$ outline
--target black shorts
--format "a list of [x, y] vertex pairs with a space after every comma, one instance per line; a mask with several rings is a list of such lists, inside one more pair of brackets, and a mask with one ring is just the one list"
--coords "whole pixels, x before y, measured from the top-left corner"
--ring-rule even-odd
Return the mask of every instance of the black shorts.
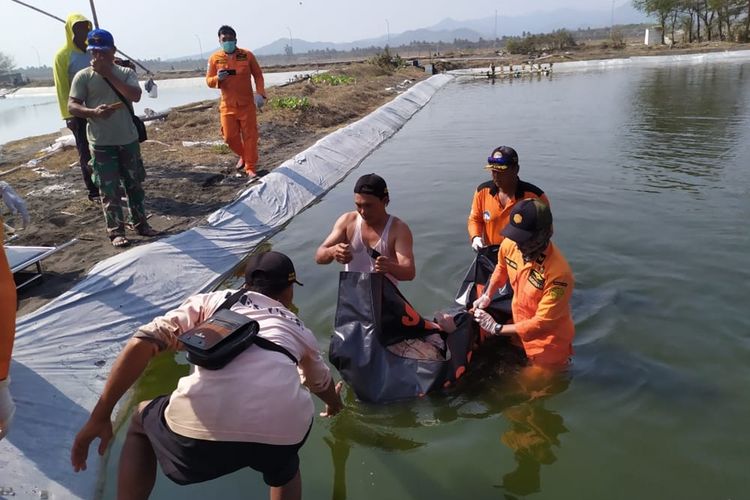
[[200, 440], [187, 437], [174, 433], [166, 424], [164, 412], [169, 402], [169, 395], [156, 398], [145, 407], [142, 414], [142, 425], [165, 475], [176, 483], [183, 485], [207, 481], [226, 475], [243, 468], [249, 467], [263, 474], [264, 481], [268, 486], [276, 487], [285, 485], [295, 476], [299, 467], [298, 451], [306, 440], [311, 429], [297, 445], [275, 445], [260, 443]]

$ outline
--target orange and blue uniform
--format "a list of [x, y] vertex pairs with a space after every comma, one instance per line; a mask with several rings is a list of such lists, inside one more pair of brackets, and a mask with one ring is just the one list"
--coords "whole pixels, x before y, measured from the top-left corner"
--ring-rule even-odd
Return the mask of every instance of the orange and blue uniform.
[[538, 198], [549, 206], [549, 201], [545, 193], [535, 185], [519, 180], [514, 197], [504, 207], [500, 203], [498, 195], [499, 190], [492, 180], [479, 185], [474, 195], [470, 214], [468, 220], [468, 230], [470, 242], [474, 237], [482, 237], [485, 245], [499, 245], [504, 239], [501, 232], [509, 222], [510, 214], [516, 203], [520, 200]]
[[4, 380], [8, 376], [15, 334], [15, 324], [17, 299], [15, 283], [2, 244], [4, 237], [2, 219], [0, 216], [0, 380]]
[[573, 353], [572, 342], [575, 332], [570, 305], [570, 301], [574, 285], [574, 279], [571, 268], [562, 254], [552, 242], [537, 260], [525, 263], [522, 255], [515, 242], [507, 238], [501, 244], [498, 255], [498, 262], [490, 281], [490, 292], [496, 290], [508, 281], [513, 289], [512, 312], [513, 321], [520, 340], [527, 356], [532, 363], [544, 365], [564, 365]]
[[[265, 98], [264, 78], [260, 67], [254, 55], [248, 50], [238, 48], [229, 55], [220, 49], [209, 57], [206, 81], [209, 87], [221, 89], [220, 115], [222, 134], [226, 143], [236, 154], [242, 158], [247, 172], [254, 173], [258, 158], [257, 146], [258, 138], [255, 103], [252, 83], [254, 79], [256, 92]], [[220, 82], [217, 75], [218, 71], [223, 69], [228, 70], [232, 73]]]

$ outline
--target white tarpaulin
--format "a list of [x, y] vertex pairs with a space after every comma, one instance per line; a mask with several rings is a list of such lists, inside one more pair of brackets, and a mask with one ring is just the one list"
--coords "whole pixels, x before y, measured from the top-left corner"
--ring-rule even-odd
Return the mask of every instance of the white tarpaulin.
[[11, 372], [11, 390], [17, 406], [14, 424], [7, 438], [0, 443], [0, 488], [11, 489], [16, 498], [92, 498], [96, 495], [98, 474], [95, 446], [91, 450], [89, 471], [74, 474], [69, 461], [70, 447], [75, 434], [87, 418], [100, 393], [112, 363], [122, 347], [138, 326], [176, 306], [189, 295], [211, 287], [238, 264], [245, 255], [338, 183], [382, 142], [390, 137], [444, 85], [453, 77], [439, 74], [420, 83], [366, 117], [323, 138], [310, 148], [277, 168], [243, 193], [237, 201], [211, 215], [207, 225], [149, 244], [137, 247], [97, 264], [84, 279], [71, 290], [18, 322]]

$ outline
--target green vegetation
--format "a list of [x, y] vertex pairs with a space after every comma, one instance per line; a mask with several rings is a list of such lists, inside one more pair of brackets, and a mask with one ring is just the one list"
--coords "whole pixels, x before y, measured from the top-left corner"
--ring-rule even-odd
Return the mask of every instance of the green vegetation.
[[318, 74], [311, 77], [311, 83], [318, 85], [331, 85], [329, 86], [347, 85], [355, 83], [355, 79], [352, 77], [344, 75], [336, 75], [328, 73], [321, 73], [323, 74]]
[[558, 50], [564, 50], [575, 47], [576, 43], [574, 37], [568, 30], [562, 29], [548, 34], [527, 35], [522, 37], [516, 37], [509, 39], [506, 43], [506, 49], [513, 54], [530, 54]]
[[665, 35], [669, 35], [672, 42], [676, 42], [675, 36], [679, 30], [683, 31], [684, 41], [688, 42], [718, 39], [725, 41], [750, 41], [750, 1], [745, 0], [633, 0], [634, 7], [657, 18], [662, 29], [662, 43]]
[[211, 146], [211, 151], [216, 154], [228, 154], [232, 152], [228, 145], [226, 144], [221, 144], [219, 145], [215, 145]]
[[388, 46], [386, 46], [383, 51], [378, 53], [367, 62], [376, 66], [388, 74], [389, 74], [398, 68], [404, 66], [404, 61], [398, 54], [394, 55], [391, 54]]
[[13, 70], [15, 66], [14, 61], [12, 57], [0, 51], [0, 73], [9, 72]]
[[306, 97], [288, 96], [290, 97], [276, 97], [269, 100], [268, 105], [274, 109], [285, 109], [300, 110], [308, 108], [310, 105], [310, 100]]

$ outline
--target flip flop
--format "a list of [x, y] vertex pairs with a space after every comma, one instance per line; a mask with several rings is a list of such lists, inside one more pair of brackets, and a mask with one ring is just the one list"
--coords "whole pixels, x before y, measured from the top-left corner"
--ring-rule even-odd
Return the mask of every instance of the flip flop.
[[124, 236], [116, 236], [111, 239], [111, 241], [112, 245], [116, 248], [121, 248], [129, 246], [131, 242]]

